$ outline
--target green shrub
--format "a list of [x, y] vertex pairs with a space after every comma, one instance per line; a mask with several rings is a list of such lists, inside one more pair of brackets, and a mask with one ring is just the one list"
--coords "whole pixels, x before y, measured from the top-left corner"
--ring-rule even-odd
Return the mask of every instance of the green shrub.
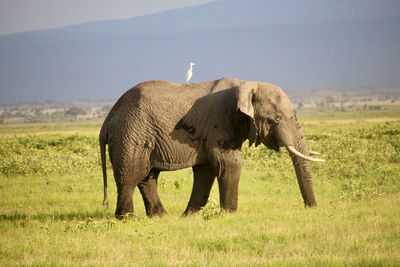
[[217, 203], [214, 199], [210, 199], [206, 205], [200, 210], [200, 214], [204, 220], [209, 220], [220, 216], [224, 214], [225, 212]]
[[23, 176], [32, 175], [41, 175], [46, 176], [53, 173], [73, 173], [85, 170], [88, 171], [98, 169], [100, 165], [100, 159], [98, 142], [96, 137], [77, 134], [75, 135], [46, 135], [0, 138], [0, 154], [1, 158], [0, 165], [0, 174], [8, 176], [17, 175]]

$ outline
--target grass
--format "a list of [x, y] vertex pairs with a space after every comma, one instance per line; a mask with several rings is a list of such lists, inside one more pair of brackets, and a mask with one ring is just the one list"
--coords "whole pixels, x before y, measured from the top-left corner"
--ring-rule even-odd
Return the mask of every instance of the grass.
[[243, 168], [239, 191], [239, 208], [236, 214], [225, 213], [218, 207], [218, 188], [214, 184], [208, 205], [197, 215], [182, 218], [192, 187], [192, 176], [190, 169], [161, 173], [158, 185], [160, 196], [169, 215], [162, 218], [146, 218], [142, 198], [137, 189], [134, 196], [135, 217], [117, 221], [113, 216], [116, 199], [116, 186], [109, 171], [110, 210], [102, 206], [102, 182], [97, 141], [100, 124], [52, 124], [0, 126], [0, 266], [29, 265], [100, 265], [104, 266], [133, 265], [162, 266], [166, 265], [217, 266], [251, 266], [255, 265], [314, 266], [394, 266], [400, 264], [400, 128], [399, 112], [375, 111], [368, 113], [299, 115], [309, 146], [328, 161], [323, 164], [312, 164], [315, 192], [319, 206], [316, 210], [304, 208], [292, 165], [286, 151], [275, 153], [262, 146], [250, 148], [243, 146]]

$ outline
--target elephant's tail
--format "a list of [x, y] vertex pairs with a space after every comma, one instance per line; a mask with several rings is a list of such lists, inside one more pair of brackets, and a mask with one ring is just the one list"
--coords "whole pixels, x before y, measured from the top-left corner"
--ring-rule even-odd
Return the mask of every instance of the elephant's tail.
[[106, 161], [106, 139], [103, 134], [100, 134], [99, 142], [100, 142], [101, 161], [102, 165], [103, 178], [104, 192], [104, 196], [103, 205], [108, 207], [108, 201], [107, 184], [107, 180]]

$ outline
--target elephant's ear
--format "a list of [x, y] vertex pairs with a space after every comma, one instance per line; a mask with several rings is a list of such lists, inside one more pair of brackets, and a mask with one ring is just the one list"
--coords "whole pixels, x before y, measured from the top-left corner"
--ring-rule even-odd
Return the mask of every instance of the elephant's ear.
[[258, 87], [258, 83], [254, 82], [246, 82], [240, 86], [235, 89], [236, 98], [237, 110], [244, 114], [248, 117], [249, 121], [248, 125], [249, 125], [248, 133], [249, 145], [250, 146], [256, 141], [257, 137], [257, 128], [255, 122], [254, 114], [253, 97], [255, 91]]

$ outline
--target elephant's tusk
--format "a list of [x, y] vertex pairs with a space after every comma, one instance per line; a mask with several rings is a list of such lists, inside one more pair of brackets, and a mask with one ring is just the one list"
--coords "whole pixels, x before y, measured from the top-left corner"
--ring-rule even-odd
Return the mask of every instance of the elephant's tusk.
[[305, 160], [316, 162], [323, 162], [326, 161], [322, 159], [318, 159], [307, 156], [303, 154], [298, 151], [292, 146], [287, 146], [287, 149], [294, 154], [299, 157]]
[[309, 154], [312, 155], [320, 155], [318, 154], [320, 153], [316, 152], [309, 150]]

